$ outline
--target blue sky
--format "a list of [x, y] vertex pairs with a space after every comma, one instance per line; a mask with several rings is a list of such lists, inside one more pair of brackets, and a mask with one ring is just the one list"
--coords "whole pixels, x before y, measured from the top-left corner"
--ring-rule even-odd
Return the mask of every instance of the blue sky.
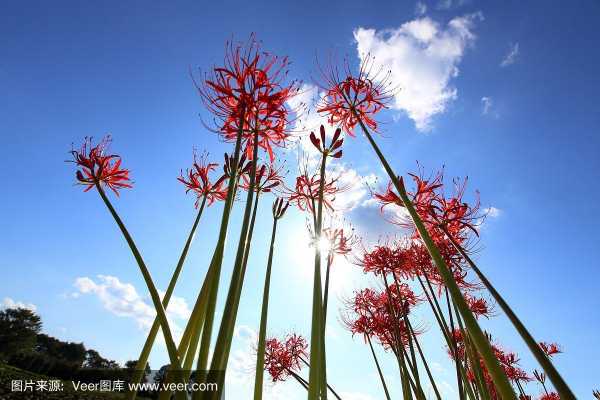
[[[310, 85], [316, 73], [315, 57], [335, 53], [358, 62], [357, 49], [366, 48], [393, 65], [404, 92], [383, 115], [381, 145], [399, 173], [413, 171], [417, 159], [430, 171], [445, 165], [447, 177], [469, 175], [471, 189], [480, 189], [483, 205], [498, 210], [482, 229], [480, 264], [537, 338], [561, 343], [565, 350], [556, 363], [579, 397], [588, 396], [600, 383], [591, 366], [600, 362], [597, 282], [600, 277], [594, 256], [600, 242], [597, 206], [600, 150], [598, 101], [600, 56], [597, 50], [599, 2], [484, 2], [464, 1], [434, 2], [216, 2], [131, 2], [6, 4], [0, 19], [0, 97], [3, 233], [0, 245], [0, 301], [34, 304], [45, 322], [45, 331], [60, 338], [82, 342], [119, 361], [136, 358], [145, 336], [147, 293], [136, 266], [99, 198], [74, 186], [74, 169], [66, 161], [71, 143], [112, 132], [115, 151], [121, 154], [136, 183], [114, 203], [130, 228], [160, 288], [165, 288], [194, 216], [193, 203], [174, 177], [191, 162], [192, 148], [207, 149], [217, 160], [229, 148], [203, 127], [199, 115], [206, 115], [189, 76], [189, 68], [207, 68], [221, 61], [226, 39], [244, 39], [254, 31], [268, 50], [291, 57], [291, 75]], [[311, 270], [297, 244], [303, 237], [304, 217], [295, 211], [284, 220], [274, 271], [269, 333], [280, 335], [292, 330], [309, 334]], [[264, 202], [238, 317], [238, 334], [234, 348], [235, 392], [242, 398], [248, 389], [248, 345], [256, 328], [270, 228], [269, 201]], [[332, 316], [328, 346], [331, 382], [350, 399], [382, 399], [367, 346], [348, 334]], [[221, 207], [216, 205], [206, 212], [176, 294], [180, 298], [174, 319], [178, 324], [195, 297], [212, 250]], [[364, 183], [383, 175], [366, 142], [360, 137], [346, 141], [343, 169]], [[347, 218], [372, 238], [394, 229], [377, 220], [375, 208], [364, 205], [369, 193], [360, 184], [348, 200]], [[505, 346], [520, 352], [525, 368], [535, 367], [508, 323], [501, 316], [485, 324]], [[354, 266], [339, 264], [336, 300], [369, 283]], [[441, 343], [433, 328], [423, 338], [438, 366], [439, 379], [454, 382]], [[301, 398], [302, 392], [292, 382], [270, 388], [272, 398]], [[150, 364], [156, 368], [166, 362], [165, 346], [158, 346]], [[237, 236], [240, 213], [237, 209], [230, 234]], [[384, 365], [391, 380], [395, 372], [389, 356]], [[225, 263], [225, 283], [231, 264], [231, 250]]]

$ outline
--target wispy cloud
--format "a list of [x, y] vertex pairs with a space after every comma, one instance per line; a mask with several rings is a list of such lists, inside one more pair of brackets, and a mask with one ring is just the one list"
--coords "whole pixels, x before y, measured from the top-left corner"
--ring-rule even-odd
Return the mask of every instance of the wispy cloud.
[[431, 129], [433, 116], [445, 112], [449, 102], [457, 98], [457, 89], [451, 85], [451, 80], [459, 75], [458, 67], [467, 48], [476, 39], [473, 30], [476, 22], [483, 19], [481, 12], [453, 18], [445, 27], [428, 17], [419, 18], [405, 23], [396, 29], [379, 30], [358, 27], [354, 32], [359, 57], [364, 60], [370, 56], [374, 57], [376, 63], [390, 70], [392, 83], [401, 88], [395, 95], [391, 108], [405, 112], [414, 122], [418, 130], [427, 131]]
[[5, 309], [12, 308], [10, 309], [19, 308], [27, 309], [32, 311], [36, 311], [37, 309], [36, 305], [35, 305], [31, 303], [25, 303], [20, 301], [16, 301], [9, 297], [5, 297], [0, 305], [0, 309]]
[[415, 14], [418, 16], [423, 16], [427, 11], [427, 5], [424, 3], [420, 1], [418, 1], [415, 6]]
[[501, 67], [506, 67], [515, 63], [520, 51], [519, 48], [519, 43], [517, 42], [515, 43], [510, 45], [509, 52], [505, 55], [500, 64]]
[[489, 218], [495, 218], [499, 217], [502, 213], [502, 210], [492, 206], [491, 206], [484, 209], [483, 208], [483, 213]]
[[[113, 314], [122, 317], [133, 318], [141, 329], [149, 329], [153, 322], [155, 317], [155, 311], [150, 302], [139, 295], [135, 287], [130, 283], [122, 282], [118, 277], [103, 275], [98, 275], [97, 280], [87, 277], [80, 277], [75, 280], [74, 286], [77, 290], [71, 297], [75, 298], [82, 294], [88, 294], [95, 295], [101, 302], [104, 308]], [[191, 312], [185, 299], [173, 295], [167, 309], [167, 314], [170, 319], [180, 319], [189, 317]], [[173, 324], [173, 329], [178, 330], [177, 325]], [[165, 293], [160, 293], [161, 297]]]

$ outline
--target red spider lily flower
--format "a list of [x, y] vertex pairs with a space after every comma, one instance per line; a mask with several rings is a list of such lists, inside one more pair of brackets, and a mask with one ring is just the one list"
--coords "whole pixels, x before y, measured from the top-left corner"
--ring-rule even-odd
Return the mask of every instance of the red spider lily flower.
[[307, 356], [307, 351], [308, 345], [306, 341], [302, 336], [295, 334], [291, 334], [281, 341], [275, 338], [267, 339], [265, 343], [265, 359], [264, 368], [271, 376], [273, 382], [280, 381], [284, 381], [290, 375], [298, 371], [303, 367], [301, 363]]
[[320, 139], [317, 138], [314, 132], [311, 132], [309, 137], [311, 142], [316, 149], [322, 154], [326, 157], [341, 158], [344, 150], [339, 149], [343, 144], [343, 138], [340, 138], [341, 133], [341, 129], [339, 128], [336, 129], [329, 145], [327, 147], [325, 144], [326, 139], [325, 134], [325, 129], [323, 125], [320, 126]]
[[[283, 184], [283, 178], [281, 175], [281, 167], [276, 167], [272, 164], [264, 165], [257, 169], [255, 178], [254, 191], [263, 193], [267, 193], [272, 191], [276, 188]], [[249, 190], [250, 184], [250, 177], [248, 173], [244, 173], [242, 176], [242, 182], [239, 186], [245, 190]]]
[[[289, 195], [289, 199], [290, 203], [295, 204], [300, 210], [315, 213], [319, 196], [319, 192], [321, 181], [320, 175], [316, 174], [310, 175], [306, 170], [301, 175], [296, 178], [295, 189]], [[334, 211], [333, 203], [337, 194], [347, 189], [338, 185], [339, 177], [324, 180], [323, 189], [323, 205], [326, 210]]]
[[551, 393], [546, 393], [541, 395], [539, 399], [540, 400], [560, 400], [560, 396], [555, 392], [549, 392]]
[[338, 255], [347, 256], [359, 242], [358, 238], [354, 233], [354, 229], [351, 229], [349, 234], [342, 228], [324, 228], [321, 233], [321, 238], [327, 245], [328, 257], [333, 260], [334, 255]]
[[[422, 175], [408, 174], [413, 178], [416, 187], [414, 191], [407, 192], [415, 209], [421, 218], [426, 223], [431, 220], [431, 215], [434, 213], [437, 199], [439, 195], [437, 192], [443, 185], [443, 174], [440, 172], [432, 178], [428, 179], [424, 179]], [[373, 197], [381, 203], [381, 210], [383, 213], [385, 206], [393, 205], [403, 207], [405, 206], [399, 196], [395, 192], [391, 181], [383, 193], [374, 193]], [[405, 227], [413, 227], [408, 221], [390, 221]]]
[[540, 342], [539, 345], [540, 347], [543, 351], [548, 357], [551, 357], [557, 354], [562, 353], [562, 349], [560, 347], [557, 343], [552, 343]]
[[362, 63], [357, 76], [353, 76], [347, 63], [345, 67], [345, 78], [341, 78], [339, 71], [333, 67], [326, 73], [322, 73], [325, 83], [321, 88], [326, 92], [317, 109], [318, 112], [326, 114], [331, 125], [340, 125], [342, 129], [350, 135], [354, 136], [353, 130], [360, 120], [365, 126], [375, 131], [377, 130], [377, 124], [373, 116], [386, 107], [386, 103], [392, 98], [394, 90], [390, 87], [389, 74], [381, 74], [382, 69], [375, 71], [373, 60]]
[[[420, 301], [408, 286], [404, 284], [390, 286], [388, 290], [380, 292], [367, 288], [355, 293], [355, 297], [347, 302], [348, 313], [343, 317], [343, 321], [352, 334], [361, 334], [366, 337], [375, 337], [383, 347], [398, 352], [397, 343], [407, 347], [409, 339], [410, 332], [401, 316], [410, 314], [410, 309]], [[416, 334], [423, 333], [417, 329]]]
[[185, 175], [182, 170], [180, 175], [177, 179], [186, 187], [186, 193], [192, 191], [198, 196], [195, 204], [196, 208], [203, 197], [206, 197], [208, 206], [212, 205], [216, 200], [225, 200], [227, 196], [227, 187], [225, 187], [226, 175], [221, 176], [216, 182], [211, 183], [208, 174], [217, 168], [219, 164], [213, 163], [207, 163], [206, 158], [206, 153], [198, 159], [194, 153], [194, 162], [191, 169], [186, 169]]
[[[496, 344], [492, 343], [492, 349], [499, 362], [501, 367], [509, 379], [518, 385], [532, 381], [532, 379], [527, 373], [518, 366], [519, 360], [515, 353], [504, 351]], [[473, 361], [470, 357], [466, 357], [466, 346], [463, 335], [460, 330], [455, 330], [453, 334], [454, 342], [457, 348], [456, 354], [453, 350], [448, 349], [449, 356], [454, 359], [457, 358], [465, 364], [467, 372], [467, 378], [474, 383], [477, 378], [473, 368]], [[483, 360], [480, 357], [479, 362], [488, 391], [491, 399], [496, 400], [500, 400], [499, 396]], [[488, 334], [488, 339], [492, 342], [490, 335]]]
[[489, 304], [487, 300], [483, 298], [478, 298], [474, 297], [467, 293], [463, 293], [463, 296], [465, 299], [469, 308], [475, 316], [477, 318], [483, 316], [489, 319], [493, 314], [493, 307]]
[[[458, 244], [464, 244], [468, 238], [468, 232], [474, 233], [478, 237], [477, 227], [481, 222], [483, 217], [479, 212], [480, 205], [478, 192], [476, 191], [476, 201], [471, 205], [466, 203], [463, 199], [468, 179], [461, 180], [454, 180], [454, 193], [448, 198], [443, 192], [443, 171], [438, 172], [431, 178], [424, 178], [422, 167], [419, 174], [410, 174], [415, 184], [415, 190], [408, 193], [414, 207], [428, 230], [434, 241], [443, 241], [447, 234]], [[392, 205], [403, 207], [404, 205], [390, 182], [385, 192], [381, 193], [374, 193], [373, 197], [381, 203], [381, 211], [383, 212], [385, 207]], [[403, 227], [413, 229], [412, 222], [406, 219], [389, 221]]]
[[76, 177], [79, 183], [85, 186], [84, 192], [88, 191], [93, 187], [97, 185], [104, 185], [111, 189], [118, 197], [119, 189], [132, 187], [129, 177], [129, 170], [121, 168], [121, 160], [120, 156], [112, 154], [107, 154], [112, 139], [108, 134], [99, 143], [94, 146], [91, 137], [86, 137], [83, 144], [79, 150], [70, 150], [73, 157], [73, 161], [79, 168], [76, 173]]
[[[288, 114], [287, 101], [298, 92], [298, 88], [295, 82], [284, 84], [289, 64], [287, 57], [278, 57], [261, 50], [261, 46], [253, 34], [246, 44], [227, 43], [224, 67], [214, 67], [212, 72], [204, 77], [202, 85], [195, 84], [207, 108], [221, 122], [217, 130], [225, 141], [235, 141], [240, 130], [248, 159], [252, 159], [255, 145], [267, 151], [271, 160], [274, 158], [272, 146], [284, 146], [287, 138]], [[257, 143], [254, 143], [255, 133], [258, 137]]]

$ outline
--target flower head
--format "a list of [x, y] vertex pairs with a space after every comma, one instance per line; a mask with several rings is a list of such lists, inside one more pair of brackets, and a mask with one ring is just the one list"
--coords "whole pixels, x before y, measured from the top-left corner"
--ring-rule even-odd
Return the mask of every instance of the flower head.
[[308, 345], [306, 341], [302, 336], [295, 334], [288, 334], [285, 339], [281, 340], [274, 338], [267, 339], [265, 343], [265, 359], [264, 368], [271, 376], [273, 382], [279, 381], [283, 381], [291, 374], [300, 370], [302, 366], [301, 361], [307, 357], [307, 351]]
[[76, 177], [79, 183], [87, 187], [83, 190], [86, 192], [96, 185], [104, 185], [108, 187], [118, 196], [119, 194], [119, 189], [132, 187], [129, 177], [129, 170], [121, 168], [121, 160], [120, 156], [112, 154], [107, 154], [109, 146], [112, 140], [109, 134], [94, 146], [91, 137], [86, 137], [83, 144], [79, 150], [71, 150], [73, 161], [79, 168], [76, 173]]
[[211, 73], [205, 75], [202, 84], [196, 84], [200, 94], [209, 111], [220, 121], [217, 130], [225, 141], [235, 142], [239, 133], [247, 156], [251, 160], [256, 146], [267, 151], [271, 160], [274, 160], [273, 146], [284, 146], [288, 136], [287, 128], [289, 111], [286, 103], [298, 90], [296, 82], [285, 84], [289, 62], [286, 57], [278, 57], [261, 50], [261, 45], [252, 34], [247, 43], [234, 45], [231, 41], [227, 44], [224, 65], [220, 67], [214, 67]]
[[[354, 334], [361, 334], [366, 337], [375, 337], [385, 349], [397, 349], [398, 342], [403, 346], [408, 346], [410, 331], [402, 317], [409, 314], [412, 307], [416, 305], [420, 300], [406, 284], [393, 284], [381, 292], [368, 288], [355, 292], [355, 297], [347, 302], [348, 313], [343, 317], [346, 327]], [[415, 334], [422, 333], [415, 330]]]
[[227, 196], [227, 187], [224, 186], [228, 175], [223, 175], [213, 183], [209, 180], [209, 173], [217, 168], [219, 164], [207, 162], [207, 155], [205, 152], [199, 159], [194, 153], [194, 161], [191, 169], [186, 169], [185, 173], [181, 171], [180, 177], [176, 178], [186, 187], [186, 193], [190, 191], [194, 192], [197, 197], [195, 206], [197, 207], [202, 198], [206, 197], [207, 203], [210, 207], [216, 200], [225, 200]]
[[562, 353], [562, 349], [560, 347], [557, 343], [553, 343], [541, 342], [539, 344], [540, 347], [543, 351], [548, 357], [551, 357], [557, 354]]
[[[320, 174], [310, 174], [306, 169], [296, 179], [294, 190], [289, 193], [289, 201], [297, 206], [300, 210], [315, 213], [319, 197], [319, 193], [321, 182]], [[330, 211], [334, 211], [333, 203], [337, 194], [347, 189], [338, 185], [339, 177], [324, 180], [323, 186], [323, 204], [324, 208]]]
[[377, 123], [373, 117], [381, 110], [386, 107], [386, 103], [391, 99], [393, 92], [389, 80], [389, 73], [382, 73], [381, 69], [374, 68], [374, 63], [372, 59], [361, 64], [358, 74], [354, 76], [346, 62], [343, 78], [338, 68], [331, 68], [326, 72], [322, 72], [325, 82], [322, 88], [325, 92], [317, 111], [326, 114], [331, 125], [340, 125], [343, 130], [353, 137], [355, 126], [361, 122], [370, 129], [377, 131]]
[[560, 400], [560, 396], [555, 392], [548, 392], [550, 393], [545, 393], [540, 396], [539, 400]]

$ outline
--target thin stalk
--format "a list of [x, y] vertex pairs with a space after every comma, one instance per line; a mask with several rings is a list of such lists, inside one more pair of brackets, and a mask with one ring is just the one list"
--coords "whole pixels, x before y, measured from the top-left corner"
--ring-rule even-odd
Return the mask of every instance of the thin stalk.
[[408, 322], [408, 328], [410, 332], [414, 339], [414, 341], [421, 359], [429, 379], [437, 399], [442, 400], [436, 384], [425, 357], [415, 332], [409, 320]]
[[[321, 279], [321, 253], [318, 244], [315, 248], [314, 269], [313, 292], [312, 314], [311, 339], [309, 381], [308, 396], [308, 400], [318, 400], [319, 394], [326, 382], [324, 378], [325, 362], [323, 334], [323, 318], [322, 314], [323, 308], [322, 300]], [[321, 233], [321, 228], [323, 213], [323, 194], [325, 179], [326, 156], [323, 154], [320, 170], [320, 181], [318, 197], [317, 216], [315, 230], [315, 239], [319, 240]]]
[[[163, 306], [158, 292], [155, 286], [150, 273], [136, 245], [120, 217], [112, 205], [98, 181], [95, 185], [101, 197], [121, 231], [139, 267], [151, 297], [153, 303], [157, 313], [166, 343], [170, 361], [172, 366], [176, 367], [179, 382], [182, 382], [181, 371], [181, 364], [173, 338], [164, 307]], [[178, 398], [183, 398], [184, 393], [178, 393]]]
[[[413, 368], [407, 355], [405, 360], [405, 353], [404, 345], [398, 323], [394, 323], [394, 333], [397, 350], [397, 356], [400, 367], [400, 371], [404, 395], [405, 397], [410, 395], [410, 389], [407, 383], [408, 381], [406, 377], [410, 378], [410, 376], [406, 370], [406, 364], [410, 365], [414, 375], [415, 371]], [[392, 303], [393, 296], [388, 282], [386, 274], [382, 274], [383, 279], [387, 295], [390, 300], [388, 302], [388, 309], [394, 321], [399, 321], [400, 316], [397, 316]], [[415, 394], [419, 396], [416, 389], [415, 390]], [[412, 384], [413, 388], [416, 385]]]
[[[460, 361], [458, 355], [458, 348], [455, 337], [451, 334], [452, 350], [454, 355], [457, 379], [457, 382], [460, 400], [464, 400], [464, 393], [460, 371], [459, 365]], [[447, 288], [446, 287], [445, 294], [446, 300], [451, 332], [455, 332], [454, 320], [450, 302], [450, 300]]]
[[323, 325], [325, 330], [327, 317], [328, 297], [329, 293], [330, 273], [331, 265], [332, 267], [333, 257], [331, 253], [327, 256], [327, 262], [325, 282], [324, 288], [323, 301]]
[[[420, 380], [415, 353], [412, 335], [409, 329], [408, 339], [410, 352], [413, 368], [413, 378], [414, 376], [416, 386], [419, 388], [419, 396], [425, 399], [425, 396], [421, 385]], [[403, 305], [403, 298], [399, 287], [400, 283], [396, 275], [392, 273], [396, 287], [396, 291], [402, 308]], [[409, 320], [408, 313], [401, 309], [402, 317], [404, 322], [408, 330]]]
[[506, 400], [517, 400], [516, 395], [506, 375], [501, 368], [498, 361], [495, 357], [491, 346], [464, 299], [458, 286], [437, 247], [431, 238], [408, 196], [402, 182], [398, 178], [383, 155], [369, 131], [356, 111], [352, 109], [363, 131], [393, 183], [416, 228], [436, 266], [462, 316], [467, 329], [471, 336], [487, 367], [490, 374], [496, 385], [501, 396]]
[[[207, 273], [205, 279], [209, 279], [208, 292], [207, 290], [208, 298], [202, 331], [197, 367], [197, 374], [198, 376], [205, 371], [208, 363], [208, 354], [211, 342], [212, 329], [215, 311], [224, 251], [229, 221], [234, 202], [237, 183], [241, 148], [241, 141], [243, 130], [245, 116], [245, 112], [241, 112], [233, 159], [230, 166], [230, 175], [228, 185], [228, 192], [223, 211], [218, 241]], [[202, 311], [199, 307], [197, 311], [195, 308], [192, 314]]]
[[[224, 380], [224, 376], [226, 372], [228, 358], [235, 325], [241, 292], [243, 284], [244, 269], [243, 262], [246, 249], [254, 195], [258, 157], [258, 131], [254, 130], [254, 142], [252, 165], [250, 172], [249, 183], [245, 208], [235, 261], [226, 301], [210, 367], [210, 371], [221, 371], [222, 374], [220, 378]], [[207, 398], [215, 398], [216, 392], [207, 393]], [[202, 395], [198, 391], [193, 398], [198, 400]]]
[[571, 390], [560, 374], [546, 355], [524, 325], [499, 293], [491, 283], [465, 251], [454, 239], [448, 232], [445, 227], [441, 228], [457, 250], [470, 266], [477, 275], [480, 280], [492, 295], [495, 300], [500, 306], [520, 335], [540, 365], [544, 370], [556, 389], [562, 399], [573, 400], [576, 398]]
[[268, 315], [269, 297], [271, 273], [275, 239], [277, 230], [277, 223], [278, 219], [274, 216], [269, 252], [266, 272], [263, 293], [260, 324], [257, 351], [257, 358], [254, 391], [254, 400], [262, 400], [264, 368], [266, 332]]
[[[337, 393], [329, 383], [327, 383], [326, 386], [329, 390], [334, 396], [338, 400], [342, 400], [338, 393]], [[300, 358], [310, 369], [310, 364], [305, 360], [301, 357]], [[308, 384], [308, 382], [302, 378], [300, 377], [302, 380]], [[293, 371], [290, 371], [290, 373], [293, 373]], [[308, 391], [308, 388], [307, 389]]]
[[387, 400], [391, 400], [387, 386], [379, 363], [375, 352], [371, 341], [369, 335], [366, 335], [367, 340], [374, 360], [376, 365], [377, 370], [383, 387], [385, 394]]
[[[198, 225], [206, 203], [207, 198], [204, 194], [196, 217], [188, 236], [177, 264], [170, 281], [162, 301], [163, 306], [166, 310], [188, 253], [189, 249], [194, 238], [196, 229]], [[140, 382], [144, 374], [145, 368], [159, 328], [160, 328], [160, 320], [156, 317], [150, 330], [139, 357], [136, 366], [132, 379], [132, 383], [136, 383]], [[137, 391], [128, 392], [127, 399], [132, 400], [136, 399]]]

